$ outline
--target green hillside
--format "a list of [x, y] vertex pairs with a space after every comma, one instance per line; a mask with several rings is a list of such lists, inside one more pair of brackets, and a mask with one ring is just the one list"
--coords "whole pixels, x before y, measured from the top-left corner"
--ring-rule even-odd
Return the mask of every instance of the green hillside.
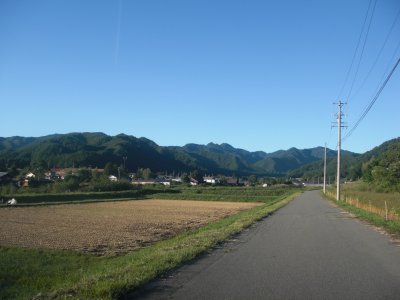
[[[342, 153], [341, 177], [350, 180], [356, 180], [360, 178], [372, 184], [377, 188], [383, 191], [400, 191], [400, 138], [396, 138], [382, 144], [363, 154], [356, 154], [344, 151]], [[319, 160], [305, 165], [297, 169], [289, 171], [288, 175], [292, 177], [309, 177], [323, 176], [323, 161]], [[332, 156], [327, 158], [327, 175], [334, 178], [336, 175], [337, 162], [336, 157]]]
[[[243, 149], [235, 148], [228, 144], [218, 144], [210, 143], [206, 145], [188, 144], [182, 147], [173, 146], [167, 147], [160, 146], [148, 139], [121, 134], [114, 136], [109, 136], [103, 133], [71, 133], [69, 134], [58, 134], [35, 138], [31, 137], [18, 137], [0, 138], [0, 170], [6, 170], [16, 168], [82, 167], [103, 168], [108, 163], [119, 165], [125, 164], [127, 170], [135, 171], [139, 168], [148, 168], [157, 172], [183, 172], [198, 169], [207, 173], [233, 175], [245, 175], [254, 174], [258, 175], [281, 176], [292, 170], [311, 162], [320, 161], [323, 156], [323, 147], [301, 150], [294, 148], [283, 150], [268, 154], [262, 151], [250, 152]], [[336, 152], [329, 150], [329, 156], [334, 156]]]

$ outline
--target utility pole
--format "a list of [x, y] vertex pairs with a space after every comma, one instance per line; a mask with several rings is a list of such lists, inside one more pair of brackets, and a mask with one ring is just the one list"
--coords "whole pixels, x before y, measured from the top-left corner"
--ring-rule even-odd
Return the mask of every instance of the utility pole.
[[340, 199], [340, 161], [341, 143], [341, 128], [347, 126], [343, 126], [342, 123], [341, 119], [343, 115], [342, 110], [342, 106], [346, 103], [342, 103], [339, 99], [338, 106], [337, 121], [338, 135], [337, 154], [337, 180], [336, 178], [337, 187], [336, 200], [339, 201]]
[[323, 191], [324, 195], [326, 192], [326, 158], [327, 150], [326, 146], [327, 146], [325, 142], [324, 160], [324, 176]]

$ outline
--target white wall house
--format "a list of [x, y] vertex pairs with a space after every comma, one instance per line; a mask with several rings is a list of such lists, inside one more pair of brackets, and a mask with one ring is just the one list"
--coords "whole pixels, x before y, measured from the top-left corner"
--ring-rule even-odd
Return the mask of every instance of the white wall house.
[[214, 177], [205, 177], [203, 178], [204, 182], [212, 184], [216, 184], [219, 183], [219, 179]]
[[118, 179], [116, 176], [112, 175], [111, 175], [108, 177], [110, 181], [117, 181]]

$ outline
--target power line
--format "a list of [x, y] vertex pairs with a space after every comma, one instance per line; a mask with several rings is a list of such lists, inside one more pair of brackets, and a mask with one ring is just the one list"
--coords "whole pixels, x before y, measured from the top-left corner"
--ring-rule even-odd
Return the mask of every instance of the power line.
[[341, 88], [338, 96], [337, 99], [340, 99], [343, 91], [346, 85], [351, 71], [356, 57], [362, 36], [369, 13], [372, 1], [373, 0], [370, 0], [369, 3], [368, 7], [364, 20], [363, 24], [362, 29], [359, 36], [356, 48], [354, 52], [350, 66], [346, 74], [345, 80]]
[[396, 56], [397, 53], [400, 48], [400, 40], [399, 40], [393, 53], [390, 59], [388, 60], [387, 65], [383, 74], [382, 75], [378, 85], [376, 89], [376, 92], [383, 81], [391, 66], [391, 62], [393, 61]]
[[393, 30], [394, 29], [400, 15], [400, 9], [399, 9], [395, 18], [385, 39], [383, 44], [378, 53], [378, 54], [363, 81], [357, 90], [348, 101], [352, 100], [355, 96], [356, 97], [361, 90], [364, 86], [369, 77], [376, 65], [386, 45]]
[[394, 66], [379, 89], [377, 93], [365, 110], [361, 116], [355, 124], [349, 131], [343, 139], [343, 141], [349, 137], [354, 131], [365, 117], [368, 113], [378, 98], [393, 74], [400, 62], [400, 56], [399, 58]]
[[369, 33], [371, 25], [375, 10], [376, 4], [376, 0], [375, 0], [371, 15], [369, 21], [367, 31], [364, 39], [362, 48], [360, 56], [356, 69], [355, 74], [352, 81], [351, 86], [346, 99], [347, 99], [347, 104], [349, 101], [349, 99], [353, 89], [355, 81], [356, 81], [359, 69], [362, 59], [366, 43]]

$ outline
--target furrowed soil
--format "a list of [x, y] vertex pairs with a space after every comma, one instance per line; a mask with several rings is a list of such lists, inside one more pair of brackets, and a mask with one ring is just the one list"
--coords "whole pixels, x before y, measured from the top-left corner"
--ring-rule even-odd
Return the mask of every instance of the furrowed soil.
[[219, 202], [199, 201], [165, 200], [137, 200], [133, 201], [82, 204], [56, 205], [34, 207], [16, 207], [0, 209], [0, 246], [19, 246], [36, 248], [77, 250], [102, 255], [116, 255], [140, 248], [160, 240], [165, 239], [183, 231], [197, 228], [208, 223], [256, 206], [261, 203]]

